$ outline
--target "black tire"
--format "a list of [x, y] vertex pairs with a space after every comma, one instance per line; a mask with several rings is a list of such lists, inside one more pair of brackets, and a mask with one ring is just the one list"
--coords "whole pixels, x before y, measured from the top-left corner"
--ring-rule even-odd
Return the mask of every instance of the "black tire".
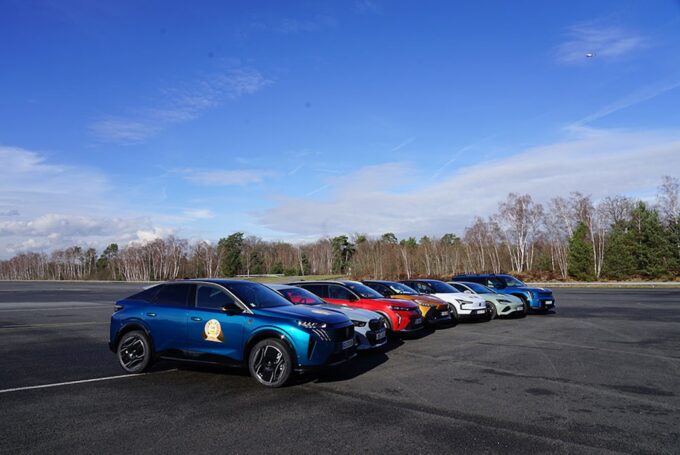
[[277, 388], [282, 386], [288, 381], [291, 376], [293, 368], [293, 363], [291, 354], [287, 346], [282, 342], [273, 338], [268, 338], [257, 343], [251, 350], [249, 354], [248, 365], [251, 376], [262, 385], [268, 387]]
[[460, 320], [460, 318], [456, 308], [453, 304], [450, 304], [450, 310], [451, 318], [454, 323], [458, 323]]
[[147, 335], [142, 330], [134, 330], [123, 335], [119, 341], [116, 352], [119, 363], [125, 372], [132, 374], [141, 373], [149, 368], [152, 362], [153, 352]]
[[383, 318], [385, 326], [385, 327], [387, 331], [392, 331], [392, 323], [389, 317], [383, 313], [377, 313]]
[[498, 316], [496, 306], [491, 302], [487, 302], [487, 307], [489, 310], [489, 314], [487, 318], [489, 321], [497, 318]]
[[525, 316], [528, 314], [530, 310], [528, 302], [525, 296], [520, 295], [517, 297], [519, 297], [523, 304], [523, 316]]

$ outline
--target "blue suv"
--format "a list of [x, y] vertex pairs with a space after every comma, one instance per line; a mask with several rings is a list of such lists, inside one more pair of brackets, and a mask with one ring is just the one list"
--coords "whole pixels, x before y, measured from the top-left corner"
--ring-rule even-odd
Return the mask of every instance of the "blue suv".
[[504, 274], [471, 274], [453, 276], [452, 281], [463, 281], [477, 283], [484, 285], [499, 293], [513, 295], [520, 298], [523, 302], [525, 306], [525, 312], [531, 310], [539, 310], [546, 311], [555, 309], [555, 300], [551, 289], [529, 287], [525, 283], [510, 275]]
[[148, 369], [155, 359], [162, 358], [199, 362], [247, 365], [251, 374], [260, 384], [270, 387], [280, 387], [286, 383], [293, 371], [303, 371], [344, 362], [355, 355], [354, 327], [352, 322], [342, 313], [300, 305], [294, 305], [276, 292], [261, 284], [246, 281], [210, 279], [206, 280], [183, 280], [156, 285], [130, 297], [117, 301], [111, 318], [109, 347], [115, 353], [122, 368], [129, 373], [138, 373]]

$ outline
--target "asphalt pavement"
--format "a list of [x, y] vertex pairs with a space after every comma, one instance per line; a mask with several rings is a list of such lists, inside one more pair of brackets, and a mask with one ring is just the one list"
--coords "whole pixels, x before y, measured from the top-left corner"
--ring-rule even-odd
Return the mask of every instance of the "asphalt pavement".
[[0, 282], [0, 453], [197, 453], [222, 452], [237, 453], [402, 452], [521, 453], [680, 453], [680, 289], [556, 289], [557, 313], [478, 323], [463, 323], [413, 337], [391, 339], [385, 351], [361, 356], [350, 363], [317, 376], [305, 377], [282, 389], [268, 390], [256, 384], [244, 370], [159, 362], [148, 375], [125, 376], [108, 348], [108, 323], [114, 301], [140, 290], [142, 285], [116, 283]]

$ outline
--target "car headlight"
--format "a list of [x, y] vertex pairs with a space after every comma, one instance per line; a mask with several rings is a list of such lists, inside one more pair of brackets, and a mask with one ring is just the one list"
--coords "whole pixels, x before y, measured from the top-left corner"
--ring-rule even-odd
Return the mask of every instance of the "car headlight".
[[461, 306], [466, 305], [471, 305], [474, 303], [471, 301], [469, 301], [461, 299], [456, 299], [457, 301]]
[[532, 291], [527, 291], [528, 297], [531, 299], [535, 298], [534, 297], [534, 295]]
[[395, 305], [388, 305], [388, 308], [395, 311], [410, 311], [413, 309], [409, 307], [404, 307]]
[[433, 308], [437, 306], [438, 305], [427, 302], [423, 300], [416, 299], [414, 302], [421, 306], [423, 306]]
[[362, 327], [366, 326], [366, 322], [354, 320], [352, 320], [354, 326], [358, 327]]
[[308, 321], [297, 321], [299, 326], [309, 329], [317, 329], [324, 328], [326, 327], [326, 323], [320, 323]]
[[499, 299], [497, 300], [499, 303], [503, 303], [507, 304], [511, 303], [511, 301], [503, 299]]

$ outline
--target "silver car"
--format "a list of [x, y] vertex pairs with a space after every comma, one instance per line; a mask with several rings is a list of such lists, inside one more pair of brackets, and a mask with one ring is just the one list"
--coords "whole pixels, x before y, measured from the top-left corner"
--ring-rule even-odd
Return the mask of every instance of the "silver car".
[[324, 301], [319, 297], [309, 291], [299, 287], [287, 285], [267, 284], [267, 286], [283, 295], [286, 299], [295, 304], [313, 305], [317, 308], [327, 310], [344, 313], [353, 322], [355, 330], [356, 345], [356, 349], [360, 351], [373, 349], [384, 345], [387, 341], [385, 324], [383, 318], [378, 314], [372, 311], [331, 304]]

